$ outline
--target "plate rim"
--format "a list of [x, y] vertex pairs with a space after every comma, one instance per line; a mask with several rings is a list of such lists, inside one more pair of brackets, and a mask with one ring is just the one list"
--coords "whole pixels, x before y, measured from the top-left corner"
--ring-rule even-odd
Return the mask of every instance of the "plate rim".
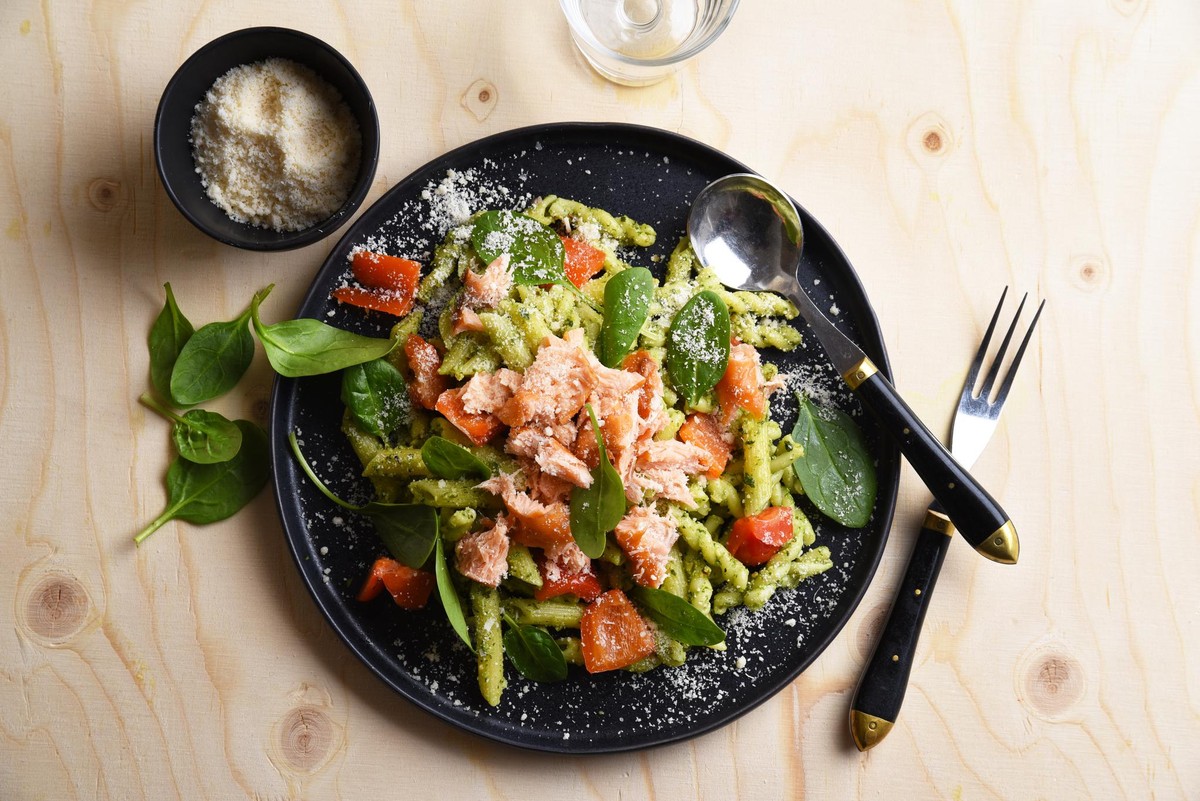
[[[363, 629], [358, 623], [341, 624], [342, 610], [327, 602], [328, 586], [306, 568], [307, 556], [299, 544], [310, 539], [304, 526], [293, 532], [277, 478], [292, 458], [282, 426], [288, 411], [294, 407], [296, 379], [275, 375], [269, 408], [268, 429], [275, 504], [283, 534], [297, 571], [326, 623], [356, 658], [387, 687], [418, 708], [454, 728], [505, 746], [543, 753], [577, 755], [625, 753], [678, 743], [721, 729], [771, 699], [796, 680], [828, 649], [857, 611], [878, 570], [894, 520], [899, 488], [899, 468], [889, 491], [877, 494], [876, 512], [883, 519], [877, 546], [865, 573], [865, 579], [853, 592], [848, 610], [817, 643], [811, 654], [772, 684], [765, 685], [758, 695], [722, 716], [685, 730], [672, 732], [650, 742], [637, 741], [609, 746], [567, 741], [522, 740], [504, 736], [505, 731], [493, 731], [454, 716], [393, 680], [350, 635]], [[327, 290], [317, 282], [345, 240], [358, 236], [363, 222], [377, 208], [386, 204], [417, 175], [452, 168], [465, 156], [514, 140], [537, 136], [545, 138], [599, 133], [654, 138], [730, 163], [737, 171], [755, 172], [752, 168], [707, 143], [666, 129], [624, 122], [565, 121], [535, 124], [502, 131], [464, 143], [414, 168], [366, 208], [341, 236], [315, 272], [297, 310], [308, 307], [318, 293], [325, 294]], [[844, 278], [865, 302], [856, 317], [866, 341], [860, 343], [885, 377], [892, 378], [891, 366], [879, 320], [856, 270], [837, 241], [807, 209], [793, 198], [807, 231], [818, 229], [846, 267]], [[899, 462], [899, 450], [889, 439], [881, 438], [880, 462]]]

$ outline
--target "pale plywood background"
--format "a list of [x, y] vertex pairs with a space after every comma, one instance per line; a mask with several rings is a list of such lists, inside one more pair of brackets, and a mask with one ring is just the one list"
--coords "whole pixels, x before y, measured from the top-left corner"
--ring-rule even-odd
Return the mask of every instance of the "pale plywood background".
[[[18, 2], [0, 7], [0, 523], [0, 798], [366, 798], [439, 791], [484, 798], [706, 798], [1181, 799], [1200, 793], [1200, 757], [1191, 743], [1200, 719], [1200, 457], [1200, 321], [1200, 8], [1190, 0], [897, 3], [746, 0], [720, 43], [674, 79], [646, 90], [619, 89], [591, 75], [573, 53], [556, 3], [293, 2], [287, 3]], [[224, 31], [259, 23], [297, 27], [326, 39], [353, 61], [376, 93], [385, 139], [374, 195], [443, 150], [509, 127], [566, 119], [634, 121], [679, 131], [714, 145], [779, 180], [830, 228], [856, 265], [880, 314], [902, 391], [935, 428], [946, 424], [970, 351], [1003, 284], [1049, 299], [1048, 312], [997, 437], [977, 471], [1019, 523], [1023, 548], [1018, 568], [992, 566], [959, 545], [951, 551], [930, 615], [904, 714], [887, 743], [863, 756], [849, 745], [844, 716], [873, 627], [888, 604], [926, 495], [907, 472], [892, 546], [866, 600], [841, 637], [792, 687], [730, 727], [689, 743], [629, 756], [557, 760], [498, 747], [435, 722], [384, 688], [336, 641], [302, 588], [286, 555], [269, 493], [232, 520], [203, 529], [169, 526], [136, 552], [129, 537], [163, 505], [164, 426], [135, 403], [146, 377], [145, 335], [169, 279], [196, 321], [233, 317], [257, 287], [276, 281], [276, 309], [294, 308], [333, 240], [289, 254], [255, 255], [212, 244], [182, 220], [157, 184], [149, 143], [161, 87], [185, 56]], [[248, 383], [217, 407], [239, 415], [262, 414], [271, 381], [260, 356]]]

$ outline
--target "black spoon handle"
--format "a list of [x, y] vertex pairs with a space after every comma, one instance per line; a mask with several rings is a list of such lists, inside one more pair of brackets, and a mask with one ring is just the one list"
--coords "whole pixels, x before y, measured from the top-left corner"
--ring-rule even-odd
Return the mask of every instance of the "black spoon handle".
[[1019, 546], [1015, 528], [999, 504], [953, 457], [915, 414], [891, 384], [865, 357], [862, 362], [844, 375], [845, 380], [878, 419], [884, 429], [898, 444], [900, 449], [962, 535], [979, 553], [994, 561], [1012, 565], [1017, 561]]
[[954, 534], [954, 527], [934, 502], [928, 510], [892, 608], [862, 675], [851, 708], [850, 719], [852, 736], [859, 751], [868, 750], [887, 736], [897, 718], [904, 698], [922, 626], [939, 573]]

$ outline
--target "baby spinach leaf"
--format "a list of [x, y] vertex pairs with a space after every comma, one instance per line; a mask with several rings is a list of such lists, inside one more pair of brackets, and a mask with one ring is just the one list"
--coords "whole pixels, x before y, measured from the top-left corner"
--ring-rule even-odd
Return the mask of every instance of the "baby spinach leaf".
[[873, 459], [869, 453], [861, 430], [851, 417], [837, 409], [817, 407], [808, 398], [798, 394], [798, 417], [791, 438], [803, 448], [803, 455], [793, 463], [793, 469], [807, 496], [823, 514], [848, 527], [861, 528], [868, 522], [874, 508], [877, 489], [877, 480]]
[[179, 458], [170, 465], [167, 476], [168, 503], [162, 514], [135, 536], [134, 542], [140, 544], [169, 520], [178, 519], [197, 524], [211, 523], [230, 517], [253, 499], [265, 485], [270, 475], [267, 439], [262, 429], [251, 421], [237, 420], [235, 424], [241, 432], [242, 444], [236, 455], [229, 460], [213, 464], [200, 464]]
[[435, 566], [436, 581], [442, 606], [453, 629], [467, 646], [470, 650], [474, 651], [459, 596], [453, 584], [445, 556], [442, 537], [438, 537], [436, 541]]
[[531, 680], [541, 682], [553, 682], [565, 679], [567, 675], [567, 664], [561, 649], [548, 632], [543, 628], [516, 623], [506, 612], [503, 617], [508, 626], [503, 638], [504, 651], [515, 668], [525, 677]]
[[569, 521], [573, 538], [586, 555], [597, 559], [604, 551], [607, 533], [613, 530], [625, 515], [626, 506], [623, 482], [608, 458], [596, 416], [589, 403], [586, 407], [590, 417], [599, 452], [599, 464], [592, 472], [592, 483], [588, 488], [577, 487], [572, 490], [570, 498]]
[[373, 435], [387, 439], [396, 430], [409, 424], [411, 416], [411, 402], [403, 375], [386, 359], [376, 359], [357, 365], [352, 365], [342, 372], [341, 399], [362, 428]]
[[170, 383], [173, 369], [181, 351], [194, 332], [194, 327], [178, 308], [170, 283], [163, 284], [166, 291], [165, 305], [153, 324], [148, 335], [148, 345], [150, 356], [150, 376], [152, 385], [162, 398], [171, 398]]
[[180, 456], [189, 461], [204, 464], [211, 464], [229, 460], [238, 453], [242, 442], [242, 431], [232, 422], [218, 413], [197, 409], [190, 410], [181, 417], [158, 403], [148, 394], [143, 394], [139, 399], [141, 403], [173, 423], [172, 439]]
[[395, 504], [372, 501], [363, 506], [352, 505], [336, 496], [316, 475], [301, 452], [294, 432], [290, 432], [288, 440], [292, 451], [302, 469], [321, 493], [338, 506], [365, 516], [371, 521], [389, 553], [396, 559], [411, 568], [419, 569], [427, 562], [438, 538], [439, 520], [436, 509], [420, 504]]
[[[252, 312], [248, 309], [233, 321], [206, 324], [194, 333], [182, 348], [172, 370], [170, 381], [170, 397], [178, 406], [191, 406], [219, 396], [233, 388], [249, 368], [254, 354], [254, 341], [246, 325]], [[268, 287], [255, 297], [256, 302], [267, 295], [272, 287]]]
[[634, 267], [615, 274], [607, 282], [604, 293], [604, 318], [597, 344], [597, 356], [604, 365], [611, 368], [617, 368], [636, 342], [639, 334], [648, 316], [650, 304], [656, 283], [650, 271], [641, 267]]
[[434, 435], [427, 439], [421, 449], [421, 457], [425, 464], [436, 477], [447, 479], [459, 479], [475, 476], [484, 479], [491, 477], [493, 469], [465, 448], [444, 438]]
[[507, 210], [484, 211], [476, 218], [471, 234], [472, 245], [482, 261], [490, 263], [503, 254], [509, 253], [514, 283], [522, 285], [560, 284], [573, 286], [567, 277], [564, 269], [565, 251], [561, 240], [552, 229], [527, 215]]
[[632, 596], [646, 611], [651, 618], [665, 634], [686, 645], [707, 646], [719, 644], [725, 640], [725, 632], [708, 617], [682, 598], [666, 591], [649, 587], [635, 586], [631, 591]]
[[371, 338], [333, 327], [314, 319], [304, 318], [284, 321], [269, 325], [263, 324], [259, 314], [259, 306], [271, 287], [256, 295], [251, 305], [251, 315], [255, 331], [274, 370], [285, 377], [302, 377], [330, 373], [355, 365], [382, 358], [395, 347], [396, 341], [391, 339]]
[[718, 383], [727, 368], [730, 349], [730, 322], [728, 310], [723, 300], [712, 290], [704, 290], [692, 297], [676, 315], [671, 324], [664, 363], [673, 386], [690, 404], [694, 404]]

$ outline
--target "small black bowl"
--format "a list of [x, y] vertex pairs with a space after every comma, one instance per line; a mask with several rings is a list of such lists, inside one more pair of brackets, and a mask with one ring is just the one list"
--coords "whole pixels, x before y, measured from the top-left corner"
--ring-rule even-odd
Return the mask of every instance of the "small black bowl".
[[[181, 213], [200, 230], [219, 241], [241, 248], [264, 251], [293, 249], [316, 242], [336, 230], [350, 218], [368, 193], [376, 170], [379, 153], [379, 123], [375, 104], [363, 79], [347, 59], [323, 41], [299, 31], [276, 27], [255, 27], [231, 32], [205, 45], [183, 63], [166, 86], [156, 113], [154, 141], [157, 169], [166, 192]], [[275, 57], [289, 59], [308, 67], [339, 91], [357, 120], [362, 140], [359, 173], [347, 200], [333, 215], [312, 227], [286, 233], [237, 222], [209, 199], [197, 174], [189, 135], [195, 108], [217, 79], [236, 66]]]

